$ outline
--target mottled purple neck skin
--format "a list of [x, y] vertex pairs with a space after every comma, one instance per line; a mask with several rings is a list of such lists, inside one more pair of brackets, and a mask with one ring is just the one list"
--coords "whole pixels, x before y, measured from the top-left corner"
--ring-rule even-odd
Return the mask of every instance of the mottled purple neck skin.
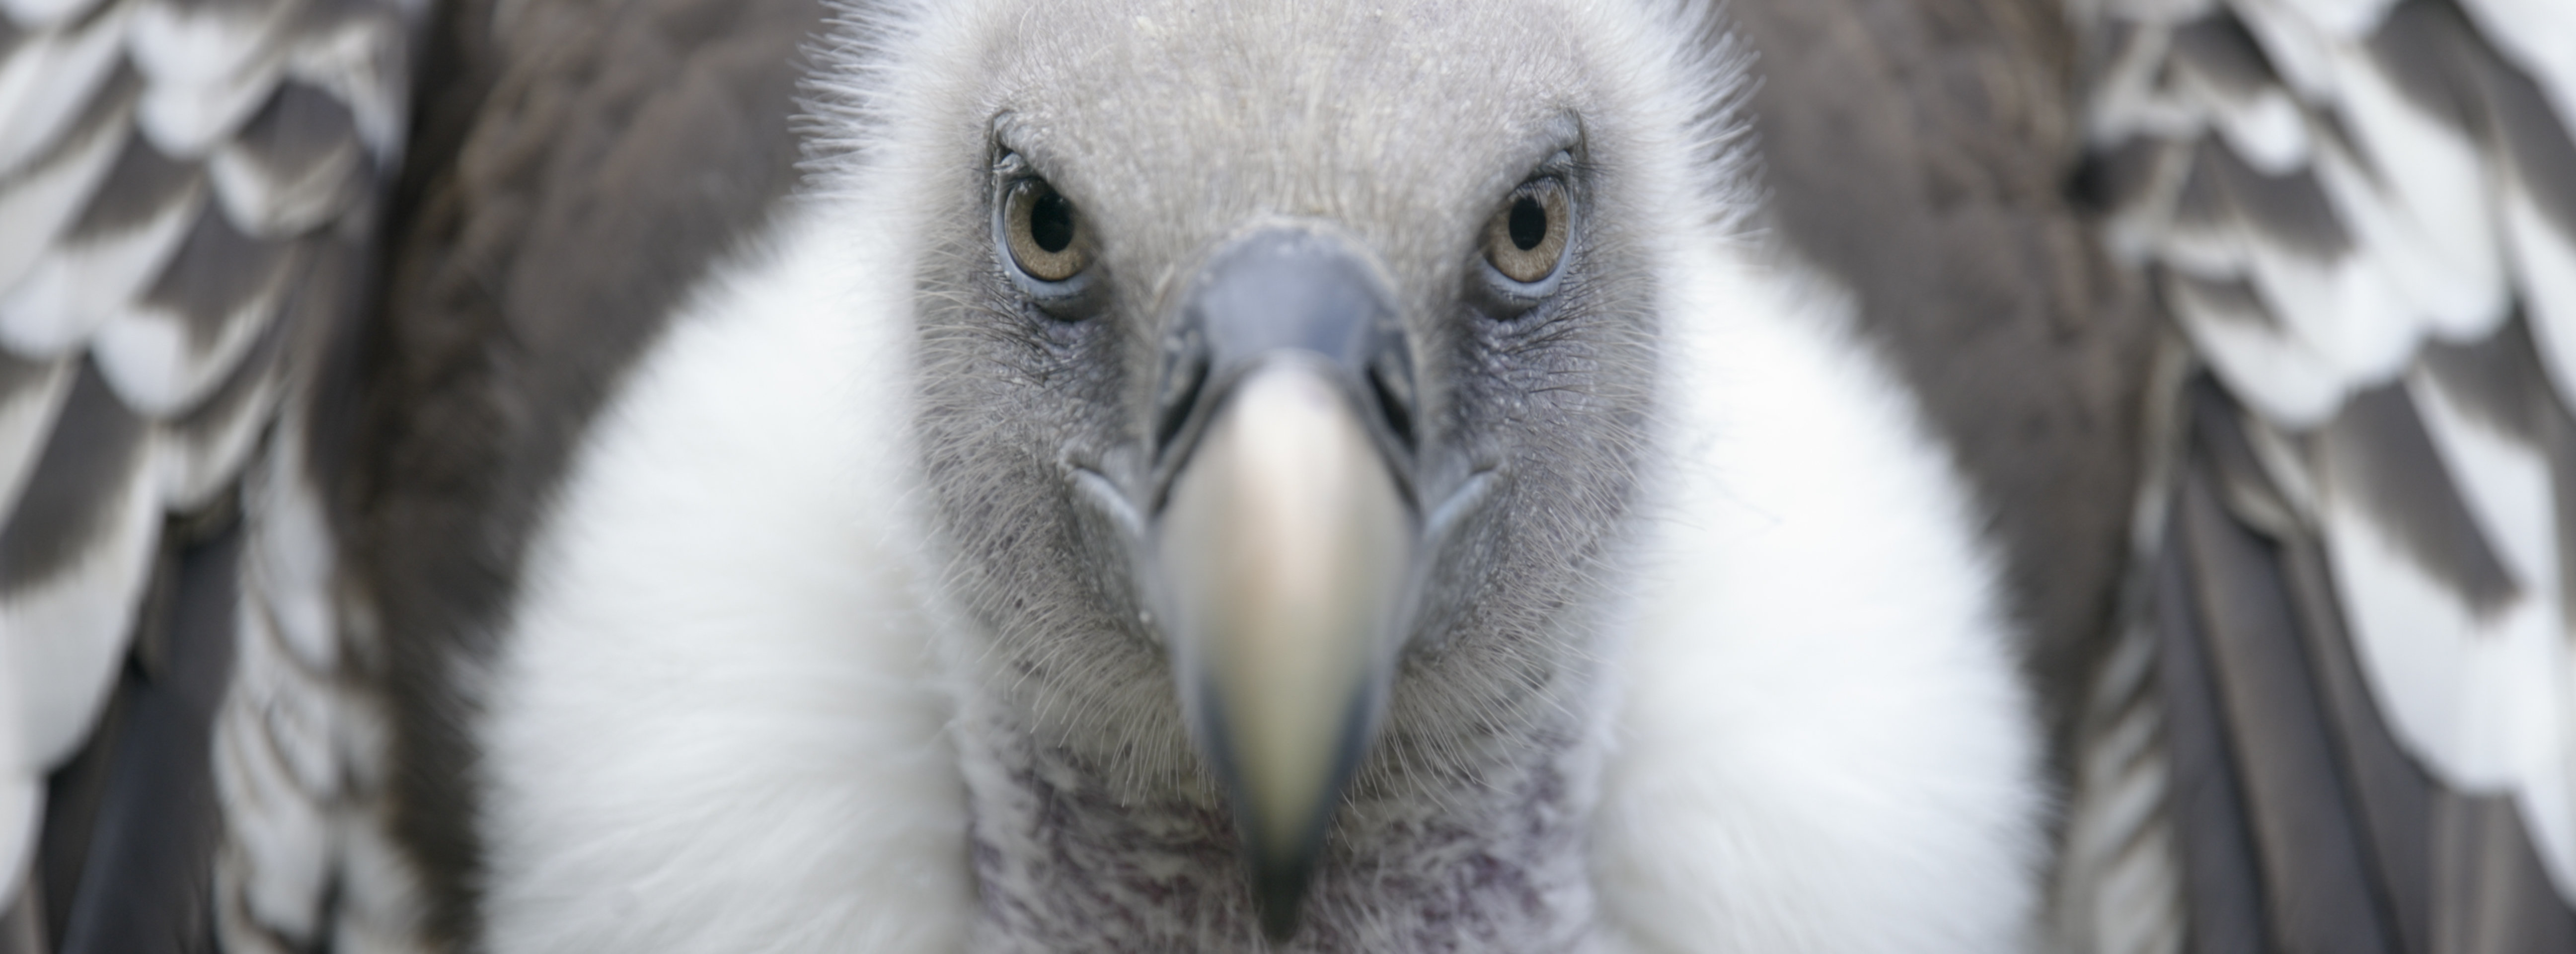
[[1191, 951], [1403, 951], [1554, 952], [1586, 950], [1596, 909], [1587, 866], [1586, 830], [1598, 757], [1575, 725], [1533, 726], [1479, 746], [1470, 769], [1407, 776], [1361, 786], [1337, 816], [1294, 937], [1283, 945], [1264, 940], [1236, 851], [1232, 818], [1213, 788], [1194, 785], [1121, 800], [1102, 772], [1060, 747], [1042, 745], [986, 706], [972, 707], [959, 731], [973, 810], [971, 841], [981, 903], [971, 949], [983, 952]]

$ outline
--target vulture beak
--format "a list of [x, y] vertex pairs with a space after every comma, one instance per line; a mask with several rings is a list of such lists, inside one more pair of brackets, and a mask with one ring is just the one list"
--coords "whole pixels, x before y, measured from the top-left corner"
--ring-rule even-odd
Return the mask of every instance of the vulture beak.
[[1412, 364], [1384, 282], [1372, 260], [1337, 235], [1300, 226], [1275, 226], [1237, 238], [1213, 253], [1182, 300], [1166, 346], [1156, 454], [1161, 493], [1152, 531], [1158, 569], [1146, 584], [1165, 619], [1179, 693], [1194, 742], [1228, 791], [1263, 929], [1276, 940], [1291, 935], [1324, 833], [1376, 728], [1388, 690], [1418, 573], [1420, 517], [1411, 493]]

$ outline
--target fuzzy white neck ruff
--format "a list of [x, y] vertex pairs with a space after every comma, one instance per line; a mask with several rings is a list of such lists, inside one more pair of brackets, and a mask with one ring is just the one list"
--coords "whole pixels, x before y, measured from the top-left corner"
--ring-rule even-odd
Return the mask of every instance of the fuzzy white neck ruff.
[[[979, 896], [970, 856], [968, 778], [986, 811], [1020, 789], [988, 754], [1010, 747], [955, 710], [954, 647], [966, 644], [941, 612], [909, 503], [917, 494], [907, 463], [913, 262], [902, 245], [939, 170], [905, 169], [879, 150], [878, 186], [802, 205], [708, 278], [595, 422], [525, 565], [525, 586], [481, 687], [486, 946], [493, 951], [958, 950], [1004, 885]], [[1993, 951], [2023, 947], [2034, 905], [2038, 860], [2036, 739], [1962, 484], [1884, 366], [1849, 333], [1850, 303], [1797, 269], [1714, 240], [1685, 170], [1672, 169], [1672, 220], [1639, 225], [1676, 237], [1664, 267], [1658, 475], [1638, 553], [1579, 749], [1577, 836], [1532, 857], [1566, 861], [1584, 920], [1565, 944], [1602, 950]], [[938, 106], [890, 97], [865, 101], [892, 136]], [[981, 840], [986, 851], [1019, 852], [1043, 839]]]
[[[488, 943], [493, 951], [949, 950], [960, 946], [977, 912], [951, 718], [897, 511], [907, 486], [897, 454], [903, 336], [846, 289], [865, 245], [807, 215], [784, 226], [776, 254], [751, 254], [710, 281], [596, 426], [528, 565], [528, 586], [489, 681], [484, 725]], [[1653, 526], [1631, 632], [1612, 654], [1610, 754], [1592, 827], [1592, 864], [1606, 945], [1664, 950], [2003, 950], [2018, 946], [2035, 898], [2035, 740], [1959, 483], [1883, 368], [1841, 329], [1841, 298], [1712, 249], [1674, 294], [1670, 431], [1677, 462]]]
[[853, 288], [851, 262], [885, 262], [851, 234], [790, 213], [773, 245], [752, 251], [708, 280], [595, 424], [556, 509], [530, 549], [524, 592], [485, 687], [481, 836], [488, 847], [484, 905], [490, 951], [929, 951], [958, 949], [974, 900], [965, 857], [965, 803], [946, 730], [948, 717], [894, 512], [904, 489], [898, 445], [906, 345], [899, 319], [863, 303], [903, 300], [899, 290]]
[[1891, 372], [1852, 332], [1849, 298], [1793, 265], [1723, 248], [1691, 249], [1668, 311], [1670, 477], [1647, 549], [1637, 617], [1609, 687], [1617, 715], [1594, 831], [1595, 874], [1611, 934], [1627, 949], [1741, 951], [2007, 951], [2030, 945], [2042, 848], [2037, 728], [2016, 668], [1992, 559], [1974, 533], [1967, 490]]

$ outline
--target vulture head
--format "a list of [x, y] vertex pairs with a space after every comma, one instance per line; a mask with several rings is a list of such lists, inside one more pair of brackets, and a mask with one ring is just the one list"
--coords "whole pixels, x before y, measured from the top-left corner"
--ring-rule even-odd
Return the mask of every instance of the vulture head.
[[1732, 153], [1711, 137], [1733, 75], [1701, 37], [1654, 39], [1610, 14], [1545, 4], [1169, 4], [1070, 4], [993, 20], [929, 15], [891, 65], [855, 53], [872, 85], [839, 93], [861, 145], [841, 184], [902, 203], [915, 333], [912, 435], [938, 580], [975, 645], [953, 647], [975, 672], [968, 723], [1046, 751], [1042, 761], [1119, 805], [1199, 806], [1236, 846], [1266, 933], [1289, 935], [1337, 811], [1364, 817], [1475, 787], [1495, 765], [1525, 765], [1577, 742], [1601, 605], [1641, 492], [1656, 411], [1659, 241], [1677, 230], [1711, 230]]

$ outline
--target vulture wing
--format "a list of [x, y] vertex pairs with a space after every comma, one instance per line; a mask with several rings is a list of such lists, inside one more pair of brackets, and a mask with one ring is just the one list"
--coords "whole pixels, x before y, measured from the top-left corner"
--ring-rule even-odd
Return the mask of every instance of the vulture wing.
[[[35, 0], [0, 4], [0, 510], [0, 784], [0, 899], [11, 903], [0, 950], [203, 950], [378, 950], [470, 936], [472, 864], [461, 688], [514, 577], [525, 535], [587, 419], [700, 271], [787, 191], [799, 150], [789, 125], [801, 55], [824, 10], [809, 2], [441, 3], [383, 0]], [[433, 80], [411, 121], [413, 65]]]
[[[585, 431], [705, 272], [764, 222], [797, 178], [796, 86], [826, 10], [814, 0], [464, 0], [446, 4], [425, 52], [429, 77], [387, 258], [384, 303], [357, 345], [339, 349], [319, 375], [350, 413], [317, 426], [312, 472], [333, 475], [312, 526], [326, 527], [343, 615], [303, 655], [277, 650], [273, 681], [244, 672], [238, 693], [276, 686], [274, 707], [314, 713], [338, 735], [332, 773], [311, 772], [298, 759], [242, 760], [242, 776], [265, 778], [259, 795], [226, 804], [247, 836], [321, 830], [342, 841], [323, 855], [275, 838], [272, 857], [247, 857], [244, 932], [276, 944], [230, 950], [307, 950], [328, 932], [394, 949], [477, 938], [482, 849], [476, 838], [474, 675], [489, 670], [534, 532], [558, 494]], [[244, 724], [245, 753], [294, 753], [289, 733]], [[304, 677], [332, 664], [328, 693]], [[306, 644], [291, 632], [277, 646], [300, 652]]]
[[408, 34], [417, 7], [392, 0], [16, 0], [0, 5], [0, 899], [8, 912], [0, 948], [158, 952], [201, 944], [210, 921], [207, 882], [219, 828], [206, 752], [233, 658], [235, 607], [255, 619], [261, 602], [235, 600], [236, 566], [247, 566], [237, 503], [261, 456], [279, 407], [293, 406], [319, 336], [356, 316], [364, 300], [373, 234], [406, 127]]
[[[2114, 257], [2141, 267], [2187, 345], [2144, 514], [2136, 619], [2096, 686], [2070, 856], [2071, 911], [2101, 949], [2476, 951], [2576, 950], [2576, 464], [2576, 5], [2508, 0], [2373, 2], [2112, 0], [2079, 17], [2097, 48], [2083, 136], [2094, 157], [2081, 186], [2105, 211], [2103, 236]], [[2179, 898], [2139, 887], [2158, 880], [2181, 885]]]

